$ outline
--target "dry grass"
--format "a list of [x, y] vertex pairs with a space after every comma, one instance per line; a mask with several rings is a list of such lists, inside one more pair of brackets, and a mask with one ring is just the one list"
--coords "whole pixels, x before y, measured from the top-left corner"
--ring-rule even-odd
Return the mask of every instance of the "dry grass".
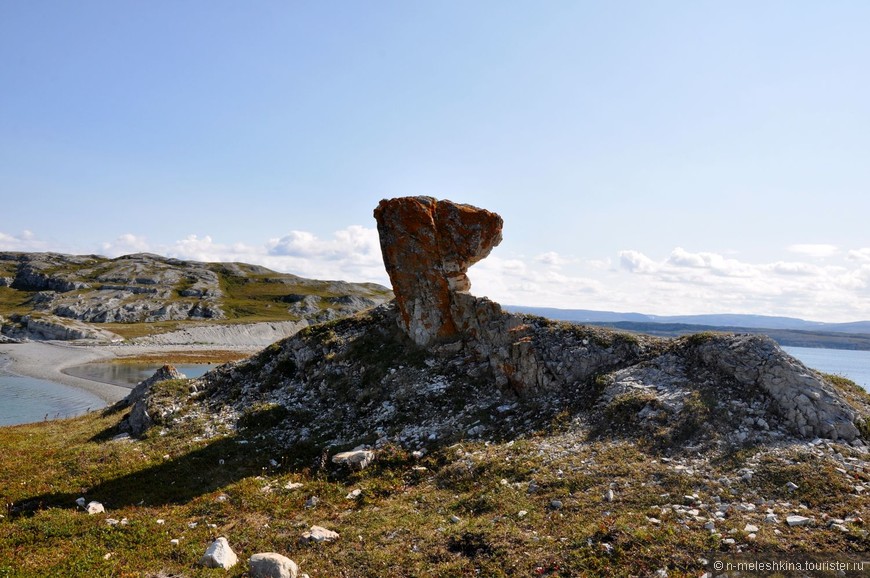
[[[5, 502], [13, 504], [0, 523], [0, 576], [150, 576], [155, 575], [214, 576], [216, 571], [200, 568], [196, 563], [213, 537], [225, 535], [244, 563], [221, 575], [244, 576], [246, 558], [259, 551], [276, 551], [293, 558], [311, 577], [516, 576], [644, 576], [666, 567], [670, 576], [699, 576], [705, 569], [701, 559], [734, 551], [721, 538], [734, 536], [747, 552], [772, 553], [828, 552], [841, 555], [866, 551], [869, 545], [863, 527], [852, 524], [846, 534], [819, 523], [812, 528], [763, 527], [754, 541], [742, 530], [747, 522], [759, 523], [757, 514], [733, 512], [717, 526], [722, 536], [713, 535], [698, 522], [661, 509], [696, 493], [706, 509], [715, 496], [730, 502], [763, 497], [806, 502], [816, 516], [868, 512], [868, 499], [849, 492], [848, 480], [826, 463], [799, 450], [769, 453], [745, 450], [704, 466], [678, 467], [692, 459], [667, 461], [647, 454], [630, 442], [588, 441], [580, 430], [498, 444], [469, 442], [435, 450], [418, 460], [398, 448], [383, 449], [377, 462], [362, 472], [317, 467], [318, 448], [273, 448], [255, 427], [235, 436], [193, 442], [190, 432], [152, 433], [143, 441], [112, 441], [113, 429], [124, 412], [112, 411], [69, 420], [0, 429], [0, 486]], [[298, 543], [300, 533], [315, 523], [341, 533], [336, 543], [308, 546]], [[109, 513], [89, 517], [73, 503], [79, 495], [105, 503]], [[721, 483], [749, 462], [758, 471], [753, 483]], [[783, 494], [785, 479], [802, 487], [798, 494]], [[359, 487], [362, 497], [351, 501], [344, 496]], [[296, 491], [283, 488], [291, 480], [305, 485]], [[313, 509], [304, 506], [311, 495], [321, 500]], [[617, 496], [612, 503], [603, 498], [611, 487]], [[109, 526], [107, 516], [128, 523]]]

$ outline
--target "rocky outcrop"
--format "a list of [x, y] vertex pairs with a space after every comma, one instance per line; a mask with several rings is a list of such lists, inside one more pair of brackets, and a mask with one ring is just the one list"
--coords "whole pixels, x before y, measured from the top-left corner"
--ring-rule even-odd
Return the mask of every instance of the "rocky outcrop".
[[422, 346], [455, 339], [460, 336], [461, 320], [456, 319], [455, 295], [470, 290], [470, 282], [466, 274], [469, 267], [487, 256], [501, 240], [502, 219], [494, 213], [468, 205], [426, 197], [407, 197], [381, 201], [375, 212], [384, 262], [393, 287], [403, 326], [415, 343]]
[[[470, 295], [464, 277], [468, 265], [486, 254], [498, 238], [500, 218], [469, 207], [423, 198], [383, 201], [376, 212], [387, 264], [396, 293], [396, 301], [330, 324], [313, 325], [242, 362], [221, 366], [194, 382], [197, 392], [185, 394], [200, 403], [176, 403], [175, 421], [189, 423], [186, 410], [208, 417], [215, 432], [256, 427], [281, 447], [334, 447], [341, 463], [353, 447], [363, 451], [392, 441], [412, 449], [469, 438], [509, 439], [551, 427], [554, 420], [583, 424], [593, 435], [630, 437], [669, 452], [686, 449], [820, 437], [863, 446], [870, 406], [867, 399], [839, 387], [797, 362], [767, 338], [728, 334], [703, 334], [670, 340], [504, 312], [497, 303]], [[456, 249], [462, 230], [471, 237], [471, 250]]]
[[295, 334], [309, 325], [306, 320], [300, 321], [268, 322], [249, 324], [215, 325], [199, 326], [133, 339], [133, 343], [144, 345], [199, 345], [261, 347], [265, 347], [275, 342]]
[[14, 277], [4, 277], [0, 276], [0, 287], [10, 287], [14, 281]]
[[[442, 353], [453, 354], [459, 349], [443, 345], [451, 341], [480, 360], [487, 360], [497, 385], [510, 388], [524, 398], [589, 382], [590, 378], [651, 360], [662, 345], [637, 338], [610, 341], [609, 347], [602, 347], [582, 331], [569, 327], [556, 331], [541, 331], [521, 317], [504, 313], [497, 304], [468, 294], [467, 267], [487, 256], [501, 238], [502, 218], [488, 211], [425, 196], [383, 200], [375, 211], [385, 264], [391, 279], [403, 329], [417, 345], [440, 345]], [[772, 400], [773, 410], [785, 418], [791, 430], [804, 437], [818, 436], [849, 441], [859, 438], [855, 411], [822, 378], [783, 352], [772, 340], [760, 337], [731, 336], [705, 342], [695, 353], [705, 367], [715, 369], [720, 379], [734, 382], [744, 389], [760, 390]]]
[[122, 341], [121, 337], [113, 332], [95, 327], [79, 321], [51, 316], [38, 317], [27, 315], [23, 316], [12, 316], [9, 322], [0, 324], [0, 331], [8, 337], [20, 341], [33, 340], [38, 341], [61, 340], [65, 341], [82, 340], [104, 343]]
[[[92, 324], [117, 323], [144, 323], [174, 321], [207, 321], [247, 315], [308, 324], [332, 320], [384, 302], [393, 296], [386, 288], [375, 284], [309, 280], [293, 275], [277, 273], [263, 267], [236, 263], [205, 263], [172, 259], [146, 253], [130, 255], [112, 259], [96, 256], [78, 256], [48, 253], [0, 253], [0, 271], [4, 283], [21, 292], [19, 301], [28, 305], [41, 317], [55, 316]], [[14, 269], [16, 277], [5, 277]]]
[[134, 436], [140, 436], [154, 424], [153, 413], [154, 413], [153, 400], [150, 394], [155, 384], [174, 379], [183, 379], [187, 377], [171, 365], [164, 365], [149, 378], [139, 383], [121, 403], [132, 407], [129, 415], [118, 428], [122, 431], [127, 432]]

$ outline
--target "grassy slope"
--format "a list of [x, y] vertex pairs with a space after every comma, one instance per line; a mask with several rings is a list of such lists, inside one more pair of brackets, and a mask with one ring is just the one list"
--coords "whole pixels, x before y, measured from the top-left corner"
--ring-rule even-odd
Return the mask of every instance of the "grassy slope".
[[[740, 501], [751, 495], [806, 504], [815, 516], [845, 517], [856, 512], [868, 514], [868, 499], [850, 493], [850, 484], [868, 479], [866, 472], [839, 473], [832, 464], [796, 448], [783, 460], [744, 449], [688, 473], [659, 456], [645, 453], [637, 444], [606, 440], [588, 441], [581, 430], [563, 428], [550, 437], [538, 436], [506, 444], [462, 443], [435, 451], [419, 461], [392, 447], [365, 471], [352, 473], [330, 466], [320, 470], [310, 448], [269, 448], [256, 429], [205, 441], [192, 441], [202, 424], [190, 424], [162, 436], [156, 430], [144, 441], [111, 441], [122, 412], [115, 411], [48, 423], [0, 428], [0, 489], [4, 502], [15, 504], [0, 521], [0, 576], [155, 576], [161, 572], [186, 576], [244, 576], [246, 558], [260, 551], [276, 551], [293, 558], [310, 576], [644, 576], [666, 566], [672, 576], [699, 576], [704, 569], [699, 559], [729, 549], [698, 522], [656, 509], [694, 493], [708, 505], [716, 494], [724, 501]], [[852, 524], [846, 533], [820, 525], [808, 528], [760, 524], [758, 513], [733, 513], [716, 527], [752, 552], [765, 551], [786, 560], [807, 552], [846, 553], [868, 551], [868, 541], [862, 527]], [[200, 568], [196, 563], [213, 537], [224, 534], [243, 562], [226, 573]], [[341, 533], [339, 542], [314, 546], [299, 545], [298, 535], [314, 523]], [[752, 482], [730, 486], [717, 481], [751, 462], [755, 473]], [[109, 513], [89, 516], [74, 506], [79, 495], [105, 503]], [[762, 527], [754, 541], [748, 540], [744, 527], [748, 521]], [[364, 491], [358, 500], [347, 500], [346, 494], [357, 487]], [[609, 503], [601, 497], [614, 486], [617, 499]], [[125, 525], [108, 526], [106, 517], [128, 520]], [[311, 495], [321, 499], [315, 508], [303, 507]], [[283, 488], [291, 480], [305, 485], [296, 491]], [[787, 480], [799, 484], [795, 493], [783, 488]], [[185, 384], [171, 381], [166, 387], [183, 390]], [[562, 508], [553, 509], [552, 500], [561, 500]]]

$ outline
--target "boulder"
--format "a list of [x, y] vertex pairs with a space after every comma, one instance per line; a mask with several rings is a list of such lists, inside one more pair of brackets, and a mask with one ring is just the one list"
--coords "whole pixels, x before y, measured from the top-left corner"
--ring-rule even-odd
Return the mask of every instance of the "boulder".
[[249, 573], [252, 578], [297, 578], [298, 574], [298, 566], [294, 561], [280, 554], [274, 553], [259, 553], [253, 555], [249, 560]]
[[473, 206], [427, 197], [404, 197], [381, 201], [374, 213], [377, 224], [385, 266], [393, 287], [403, 329], [419, 345], [424, 346], [439, 342], [453, 341], [460, 337], [462, 324], [455, 319], [455, 294], [469, 292], [470, 282], [466, 274], [468, 268], [488, 255], [492, 249], [500, 243], [503, 223], [499, 215]]
[[228, 569], [236, 565], [238, 561], [238, 556], [234, 553], [225, 537], [219, 537], [209, 546], [199, 562], [202, 565], [209, 568], [217, 568]]

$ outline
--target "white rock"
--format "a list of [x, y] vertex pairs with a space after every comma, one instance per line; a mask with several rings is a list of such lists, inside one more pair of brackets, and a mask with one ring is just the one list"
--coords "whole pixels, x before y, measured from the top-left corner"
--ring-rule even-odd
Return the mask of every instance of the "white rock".
[[282, 555], [275, 553], [259, 553], [253, 555], [249, 560], [249, 573], [252, 578], [297, 578], [298, 574], [298, 566], [294, 561]]
[[787, 516], [786, 521], [789, 526], [805, 526], [810, 524], [812, 520], [807, 517], [796, 515]]
[[791, 491], [797, 490], [798, 489], [798, 485], [797, 485], [792, 482], [788, 482], [787, 484], [786, 482], [786, 488]]
[[612, 489], [608, 489], [605, 495], [605, 500], [608, 502], [613, 502], [615, 498], [615, 494], [613, 490]]
[[94, 501], [90, 501], [85, 507], [85, 509], [89, 515], [92, 515], [105, 512], [104, 506], [100, 502]]
[[375, 454], [369, 450], [354, 450], [352, 451], [339, 453], [333, 456], [332, 462], [338, 464], [344, 464], [352, 468], [363, 469], [369, 465], [374, 460]]
[[225, 537], [219, 537], [208, 547], [205, 553], [200, 560], [201, 565], [211, 568], [217, 568], [228, 569], [237, 564], [238, 558], [231, 548]]
[[517, 515], [518, 515], [519, 518], [524, 518], [529, 513], [525, 510], [520, 510]]
[[766, 515], [765, 520], [766, 523], [771, 523], [775, 524], [778, 523], [778, 519], [777, 519], [776, 515], [771, 513]]
[[744, 528], [744, 532], [753, 533], [755, 533], [759, 531], [759, 527], [751, 524], [746, 524]]
[[180, 541], [179, 539], [171, 539], [170, 542], [173, 545], [179, 545]]
[[311, 527], [310, 530], [302, 534], [301, 541], [306, 542], [315, 542], [313, 543], [330, 542], [336, 540], [340, 537], [338, 533], [316, 525]]
[[305, 484], [298, 482], [288, 482], [284, 487], [284, 489], [289, 490], [293, 490], [301, 488]]
[[362, 493], [361, 489], [357, 488], [352, 491], [348, 494], [346, 495], [346, 499], [352, 500], [354, 499], [358, 499]]
[[459, 523], [461, 520], [461, 518], [455, 515], [452, 515], [450, 518], [451, 523]]

